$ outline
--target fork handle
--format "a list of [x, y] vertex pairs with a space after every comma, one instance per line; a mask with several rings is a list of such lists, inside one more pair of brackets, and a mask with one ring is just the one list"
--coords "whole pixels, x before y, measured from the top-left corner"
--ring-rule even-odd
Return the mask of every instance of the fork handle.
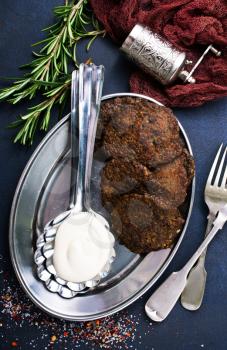
[[[151, 296], [148, 300], [145, 306], [145, 310], [148, 316], [153, 320], [157, 322], [162, 322], [166, 318], [173, 308], [184, 289], [186, 285], [187, 281], [187, 276], [189, 272], [201, 254], [215, 236], [219, 230], [223, 227], [225, 221], [224, 216], [224, 212], [220, 214], [220, 211], [217, 219], [214, 221], [212, 229], [193, 255], [181, 270], [172, 273], [167, 279]], [[227, 210], [227, 203], [226, 208]]]
[[[184, 308], [191, 311], [195, 311], [201, 306], [204, 294], [205, 288], [206, 283], [207, 273], [204, 266], [205, 262], [206, 253], [207, 249], [205, 249], [190, 272], [187, 279], [187, 283], [181, 295], [181, 303]], [[215, 215], [209, 214], [205, 236], [206, 237], [212, 228], [212, 224], [215, 218]]]

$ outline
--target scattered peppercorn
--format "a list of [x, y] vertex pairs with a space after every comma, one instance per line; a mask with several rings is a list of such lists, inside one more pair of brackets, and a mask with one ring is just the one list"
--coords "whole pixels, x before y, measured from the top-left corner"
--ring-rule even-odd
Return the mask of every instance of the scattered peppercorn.
[[[102, 319], [88, 322], [70, 322], [53, 318], [47, 315], [32, 304], [20, 287], [13, 274], [4, 274], [3, 283], [0, 287], [0, 306], [1, 318], [0, 325], [4, 326], [4, 332], [0, 332], [0, 344], [6, 343], [10, 344], [11, 348], [36, 350], [45, 349], [59, 349], [72, 348], [76, 350], [81, 348], [96, 349], [102, 350], [103, 349], [115, 350], [124, 349], [135, 349], [134, 342], [139, 336], [137, 328], [140, 322], [140, 315], [136, 316], [125, 311], [116, 314]], [[19, 334], [23, 328], [24, 333], [24, 337], [20, 345], [17, 339], [11, 340], [7, 339], [7, 336], [11, 336], [12, 332]], [[151, 328], [149, 324], [147, 330], [142, 330], [149, 333]], [[5, 262], [5, 272], [9, 267]], [[36, 332], [37, 338], [33, 337]], [[28, 331], [31, 327], [32, 332]]]

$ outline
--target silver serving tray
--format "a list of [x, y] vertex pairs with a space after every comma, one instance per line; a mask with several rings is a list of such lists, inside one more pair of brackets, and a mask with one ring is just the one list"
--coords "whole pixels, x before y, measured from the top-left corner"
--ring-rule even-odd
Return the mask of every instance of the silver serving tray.
[[[24, 171], [18, 184], [11, 209], [9, 242], [12, 262], [18, 279], [26, 293], [37, 306], [53, 316], [68, 320], [81, 321], [96, 319], [115, 313], [132, 303], [145, 293], [157, 280], [165, 270], [176, 253], [183, 238], [187, 227], [193, 204], [195, 187], [195, 182], [192, 183], [186, 209], [186, 222], [177, 242], [173, 248], [162, 250], [141, 256], [128, 251], [125, 247], [117, 243], [116, 249], [117, 257], [107, 278], [95, 289], [71, 299], [65, 299], [47, 290], [43, 284], [37, 277], [33, 257], [36, 238], [48, 221], [66, 209], [68, 205], [70, 181], [70, 177], [69, 114], [57, 124], [46, 136], [33, 154]], [[94, 209], [104, 214], [100, 198], [100, 178], [99, 174], [104, 162], [95, 155], [92, 173], [92, 186], [91, 190]], [[122, 96], [133, 96], [143, 98], [160, 105], [160, 103], [151, 98], [142, 95], [130, 93], [113, 94], [103, 97], [104, 100]], [[191, 146], [184, 130], [179, 123], [182, 136], [188, 150], [192, 154]]]

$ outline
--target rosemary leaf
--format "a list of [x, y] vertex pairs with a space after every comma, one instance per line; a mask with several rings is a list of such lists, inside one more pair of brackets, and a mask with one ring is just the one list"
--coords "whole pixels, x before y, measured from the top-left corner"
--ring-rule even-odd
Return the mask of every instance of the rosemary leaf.
[[32, 47], [40, 47], [38, 52], [33, 52], [34, 58], [31, 62], [20, 67], [26, 71], [22, 78], [18, 78], [8, 87], [0, 89], [0, 101], [7, 101], [13, 104], [17, 104], [23, 100], [32, 100], [38, 93], [42, 95], [43, 101], [28, 108], [26, 113], [20, 117], [8, 127], [13, 128], [20, 128], [13, 142], [19, 142], [22, 144], [32, 144], [35, 134], [38, 129], [46, 131], [48, 130], [52, 112], [54, 106], [59, 106], [60, 116], [62, 116], [70, 94], [71, 78], [68, 74], [69, 67], [73, 64], [77, 69], [79, 64], [76, 53], [78, 42], [85, 39], [89, 39], [87, 46], [87, 51], [98, 36], [104, 36], [105, 31], [101, 29], [98, 22], [94, 17], [89, 7], [88, 0], [65, 0], [63, 5], [55, 7], [53, 11], [57, 21], [43, 30], [46, 34], [45, 38], [32, 45]]

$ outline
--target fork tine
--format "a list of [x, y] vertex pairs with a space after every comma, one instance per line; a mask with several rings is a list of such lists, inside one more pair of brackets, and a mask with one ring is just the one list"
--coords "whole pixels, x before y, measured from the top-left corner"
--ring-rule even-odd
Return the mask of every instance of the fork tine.
[[222, 157], [217, 173], [214, 183], [214, 186], [218, 186], [219, 180], [220, 180], [220, 176], [222, 171], [225, 158], [226, 154], [226, 147]]
[[227, 166], [226, 166], [222, 181], [221, 186], [221, 188], [225, 188], [226, 187], [227, 175]]
[[223, 146], [223, 143], [222, 143], [218, 150], [218, 151], [215, 158], [209, 174], [206, 185], [210, 185], [214, 174], [215, 170], [219, 157], [221, 150]]

